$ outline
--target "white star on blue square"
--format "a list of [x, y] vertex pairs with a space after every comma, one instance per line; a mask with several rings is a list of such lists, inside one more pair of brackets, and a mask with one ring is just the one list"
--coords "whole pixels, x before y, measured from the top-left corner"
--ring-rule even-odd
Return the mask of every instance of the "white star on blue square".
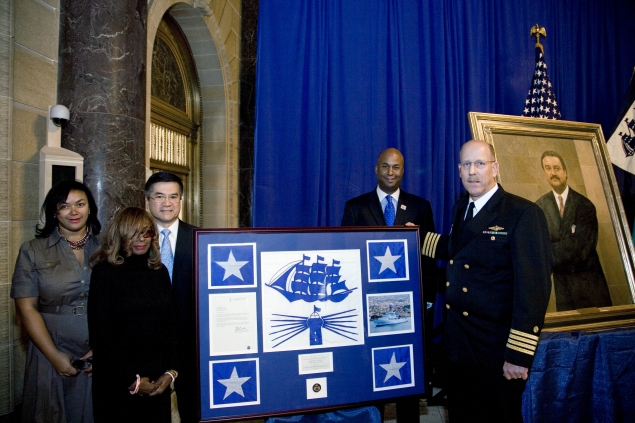
[[255, 272], [256, 265], [255, 260], [255, 244], [210, 244], [208, 261], [209, 267], [209, 288], [220, 288], [238, 286], [255, 286], [256, 281]]
[[384, 240], [382, 241], [367, 241], [367, 253], [369, 280], [371, 282], [398, 281], [409, 280], [408, 258], [407, 251], [407, 240]]
[[398, 389], [399, 388], [414, 386], [413, 375], [412, 350], [412, 345], [402, 345], [400, 346], [373, 349], [373, 368], [374, 390]]
[[217, 406], [246, 405], [246, 403], [259, 403], [258, 361], [253, 359], [246, 360], [235, 360], [215, 362], [210, 362], [210, 372], [212, 376], [211, 402], [213, 406]]

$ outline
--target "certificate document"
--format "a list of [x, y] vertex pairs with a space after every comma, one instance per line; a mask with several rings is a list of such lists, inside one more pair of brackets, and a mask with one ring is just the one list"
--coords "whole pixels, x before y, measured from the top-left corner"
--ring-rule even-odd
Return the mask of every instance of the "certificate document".
[[213, 356], [233, 354], [249, 354], [258, 352], [258, 342], [256, 304], [256, 293], [232, 293], [228, 294], [209, 294], [209, 355]]

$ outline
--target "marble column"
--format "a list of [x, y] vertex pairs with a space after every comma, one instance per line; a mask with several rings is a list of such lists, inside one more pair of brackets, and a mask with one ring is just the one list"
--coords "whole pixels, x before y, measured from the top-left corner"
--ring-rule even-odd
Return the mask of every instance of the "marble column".
[[147, 0], [60, 0], [60, 42], [58, 82], [58, 103], [66, 105], [70, 111], [70, 120], [62, 129], [62, 146], [84, 156], [84, 181], [92, 190], [99, 208], [99, 218], [104, 227], [119, 209], [128, 206], [144, 206], [144, 198], [142, 192], [145, 181], [145, 101], [147, 9]]

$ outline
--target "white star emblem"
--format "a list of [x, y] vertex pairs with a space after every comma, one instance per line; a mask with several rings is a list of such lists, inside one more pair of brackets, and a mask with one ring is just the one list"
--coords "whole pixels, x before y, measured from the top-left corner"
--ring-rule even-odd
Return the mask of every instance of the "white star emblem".
[[226, 386], [227, 388], [223, 400], [227, 398], [231, 394], [235, 392], [244, 398], [244, 393], [242, 387], [243, 384], [248, 381], [252, 377], [239, 377], [235, 366], [229, 379], [218, 379], [218, 382]]
[[230, 250], [229, 256], [227, 261], [217, 261], [216, 263], [225, 269], [224, 280], [228, 279], [228, 277], [233, 275], [244, 281], [240, 269], [242, 267], [248, 263], [248, 261], [236, 261], [233, 254], [233, 250]]
[[379, 364], [387, 372], [385, 378], [383, 382], [385, 383], [390, 377], [395, 377], [400, 380], [402, 380], [400, 370], [407, 362], [403, 362], [397, 363], [394, 351], [389, 364]]
[[393, 256], [390, 251], [389, 247], [387, 247], [386, 252], [384, 256], [374, 256], [374, 258], [381, 262], [381, 267], [379, 271], [380, 275], [385, 269], [390, 269], [397, 274], [396, 268], [395, 270], [394, 262], [402, 256], [400, 255]]

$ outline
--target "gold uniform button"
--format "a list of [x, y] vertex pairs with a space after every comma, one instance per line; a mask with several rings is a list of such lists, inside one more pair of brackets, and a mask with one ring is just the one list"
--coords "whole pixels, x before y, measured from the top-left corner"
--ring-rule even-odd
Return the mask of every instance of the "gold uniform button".
[[463, 287], [462, 290], [464, 292], [468, 292], [468, 289], [465, 287]]
[[86, 282], [83, 280], [81, 280], [80, 283], [83, 284]]
[[82, 293], [81, 292], [80, 297], [82, 297], [86, 294]]
[[446, 308], [449, 309], [450, 309], [450, 305], [448, 304], [446, 304]]
[[495, 240], [495, 236], [491, 236], [491, 240], [494, 241]]
[[466, 311], [465, 310], [462, 314], [467, 317], [468, 316], [468, 312]]
[[450, 286], [450, 282], [448, 280], [446, 283], [446, 286]]
[[449, 263], [451, 265], [454, 263], [453, 260], [450, 260]]
[[539, 330], [538, 326], [534, 326], [533, 331], [534, 333], [538, 333], [539, 331]]
[[465, 264], [464, 267], [465, 269], [469, 269], [470, 266], [467, 264]]
[[83, 302], [81, 302], [80, 305], [83, 306], [86, 304]]

